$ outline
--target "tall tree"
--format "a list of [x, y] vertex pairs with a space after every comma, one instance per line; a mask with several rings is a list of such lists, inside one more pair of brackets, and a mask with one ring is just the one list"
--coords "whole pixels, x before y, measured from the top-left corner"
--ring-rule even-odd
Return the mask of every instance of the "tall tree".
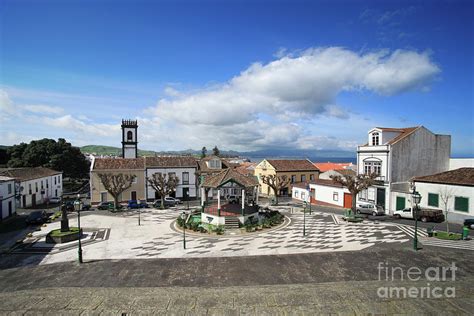
[[161, 208], [164, 209], [164, 198], [168, 195], [175, 191], [179, 183], [179, 178], [174, 175], [170, 175], [166, 176], [161, 173], [154, 173], [152, 176], [147, 178], [147, 181], [152, 188], [157, 192], [158, 192], [161, 197]]
[[114, 199], [114, 209], [118, 209], [120, 195], [126, 190], [131, 187], [136, 175], [118, 174], [105, 173], [103, 174], [98, 174], [99, 178], [103, 184], [106, 191], [110, 193]]
[[351, 208], [354, 215], [356, 212], [356, 206], [357, 194], [366, 189], [375, 183], [375, 178], [379, 176], [379, 175], [375, 173], [369, 174], [347, 175], [331, 175], [330, 178], [334, 181], [332, 182], [338, 183], [346, 187], [351, 194], [352, 198], [352, 203]]
[[201, 150], [201, 159], [206, 157], [207, 151], [207, 149], [204, 145]]
[[8, 167], [44, 167], [51, 168], [58, 171], [62, 171], [65, 177], [78, 178], [83, 178], [88, 176], [89, 168], [89, 163], [85, 158], [78, 147], [74, 147], [64, 139], [60, 138], [56, 141], [52, 139], [44, 139], [30, 142], [29, 144], [22, 143], [10, 147], [7, 152], [10, 157], [8, 163]]
[[286, 187], [287, 187], [290, 182], [291, 179], [289, 178], [285, 175], [280, 176], [274, 175], [263, 175], [261, 178], [263, 183], [267, 185], [273, 190], [275, 198], [275, 203], [278, 204], [278, 194], [280, 190]]
[[217, 146], [217, 144], [213, 149], [213, 155], [215, 156], [219, 156], [220, 154], [220, 152]]
[[445, 217], [447, 232], [449, 233], [449, 225], [448, 218], [449, 212], [448, 205], [449, 201], [452, 197], [454, 193], [454, 190], [451, 188], [446, 187], [448, 186], [444, 186], [443, 188], [439, 190], [439, 196], [443, 202], [445, 214], [446, 214]]

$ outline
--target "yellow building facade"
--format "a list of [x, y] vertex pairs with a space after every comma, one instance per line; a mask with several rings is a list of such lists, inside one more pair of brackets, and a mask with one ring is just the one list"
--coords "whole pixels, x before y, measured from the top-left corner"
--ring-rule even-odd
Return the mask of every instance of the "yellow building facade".
[[255, 167], [255, 174], [258, 178], [260, 187], [259, 191], [261, 194], [269, 196], [274, 194], [273, 190], [266, 184], [262, 180], [262, 176], [271, 175], [276, 175], [277, 177], [284, 176], [291, 180], [290, 182], [286, 187], [281, 189], [278, 193], [281, 196], [291, 196], [292, 186], [293, 183], [306, 182], [312, 181], [319, 178], [319, 169], [315, 167], [313, 163], [307, 159], [303, 160], [275, 160], [265, 159]]

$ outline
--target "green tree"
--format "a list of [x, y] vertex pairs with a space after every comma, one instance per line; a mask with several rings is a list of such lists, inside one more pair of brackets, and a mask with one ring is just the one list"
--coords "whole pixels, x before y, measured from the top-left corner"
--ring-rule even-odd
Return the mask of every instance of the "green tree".
[[60, 138], [56, 141], [52, 139], [45, 139], [33, 141], [28, 144], [23, 143], [10, 147], [7, 152], [10, 156], [8, 163], [8, 167], [45, 167], [64, 172], [64, 177], [79, 178], [88, 177], [89, 163], [85, 158], [78, 147], [74, 147], [64, 139]]
[[219, 156], [220, 154], [220, 152], [217, 146], [217, 144], [213, 149], [213, 155], [215, 156]]
[[206, 157], [207, 152], [207, 148], [204, 146], [203, 148], [202, 146], [201, 155], [201, 159]]

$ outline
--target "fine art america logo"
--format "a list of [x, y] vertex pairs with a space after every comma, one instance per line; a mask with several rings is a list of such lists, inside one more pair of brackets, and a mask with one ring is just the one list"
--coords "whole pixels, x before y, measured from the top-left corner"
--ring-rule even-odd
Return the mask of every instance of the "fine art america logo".
[[395, 266], [388, 266], [388, 262], [379, 262], [378, 267], [378, 277], [379, 281], [393, 282], [406, 281], [416, 282], [425, 279], [427, 284], [419, 287], [420, 283], [404, 286], [385, 286], [377, 288], [377, 294], [379, 298], [455, 298], [455, 287], [442, 287], [438, 282], [455, 281], [455, 274], [458, 269], [453, 261], [449, 267], [429, 267], [423, 270], [418, 267], [414, 266], [408, 268], [404, 268]]

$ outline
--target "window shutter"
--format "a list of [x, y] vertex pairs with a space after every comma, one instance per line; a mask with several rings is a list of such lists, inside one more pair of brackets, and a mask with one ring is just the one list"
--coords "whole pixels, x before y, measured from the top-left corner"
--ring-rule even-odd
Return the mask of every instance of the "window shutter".
[[456, 211], [468, 212], [469, 206], [469, 199], [465, 197], [455, 197], [455, 205], [454, 207]]
[[428, 196], [428, 204], [429, 206], [438, 207], [439, 205], [439, 195], [437, 194], [429, 193]]

